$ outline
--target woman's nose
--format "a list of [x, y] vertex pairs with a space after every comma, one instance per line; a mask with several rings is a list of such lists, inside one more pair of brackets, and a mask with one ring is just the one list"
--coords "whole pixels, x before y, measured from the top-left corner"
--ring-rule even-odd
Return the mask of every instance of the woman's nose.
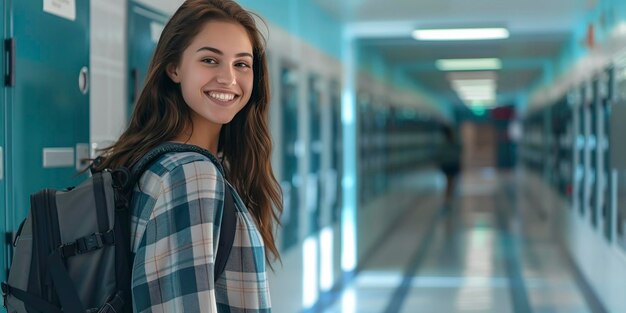
[[220, 84], [227, 85], [229, 86], [236, 85], [236, 77], [234, 73], [232, 68], [225, 66], [224, 65], [218, 74], [217, 78], [217, 82]]

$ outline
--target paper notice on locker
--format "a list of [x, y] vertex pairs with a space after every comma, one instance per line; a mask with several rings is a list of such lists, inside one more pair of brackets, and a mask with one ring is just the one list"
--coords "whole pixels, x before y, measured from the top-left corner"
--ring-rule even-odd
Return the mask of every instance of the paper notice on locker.
[[75, 0], [43, 0], [43, 11], [69, 20], [74, 21], [76, 17], [76, 5]]

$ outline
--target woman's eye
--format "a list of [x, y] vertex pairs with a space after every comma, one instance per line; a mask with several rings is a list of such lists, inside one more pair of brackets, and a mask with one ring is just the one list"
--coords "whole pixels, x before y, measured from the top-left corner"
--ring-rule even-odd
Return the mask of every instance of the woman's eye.
[[206, 59], [202, 59], [203, 64], [204, 63], [211, 64], [215, 64], [217, 63], [214, 59], [208, 58], [204, 58]]
[[247, 64], [249, 63], [240, 62], [234, 65], [237, 67], [249, 68], [251, 66]]

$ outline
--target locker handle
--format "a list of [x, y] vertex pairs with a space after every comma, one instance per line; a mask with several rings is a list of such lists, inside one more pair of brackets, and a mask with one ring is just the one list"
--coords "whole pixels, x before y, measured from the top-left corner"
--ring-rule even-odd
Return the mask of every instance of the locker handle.
[[4, 40], [5, 58], [5, 63], [7, 71], [5, 74], [5, 86], [10, 87], [15, 86], [15, 38], [9, 38]]

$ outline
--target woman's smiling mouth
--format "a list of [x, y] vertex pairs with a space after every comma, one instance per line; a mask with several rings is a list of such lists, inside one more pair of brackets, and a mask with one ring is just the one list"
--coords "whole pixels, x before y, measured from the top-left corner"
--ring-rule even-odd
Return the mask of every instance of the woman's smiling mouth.
[[234, 98], [238, 96], [232, 93], [214, 92], [207, 92], [206, 94], [210, 97], [216, 100], [223, 101], [230, 101], [234, 99]]

